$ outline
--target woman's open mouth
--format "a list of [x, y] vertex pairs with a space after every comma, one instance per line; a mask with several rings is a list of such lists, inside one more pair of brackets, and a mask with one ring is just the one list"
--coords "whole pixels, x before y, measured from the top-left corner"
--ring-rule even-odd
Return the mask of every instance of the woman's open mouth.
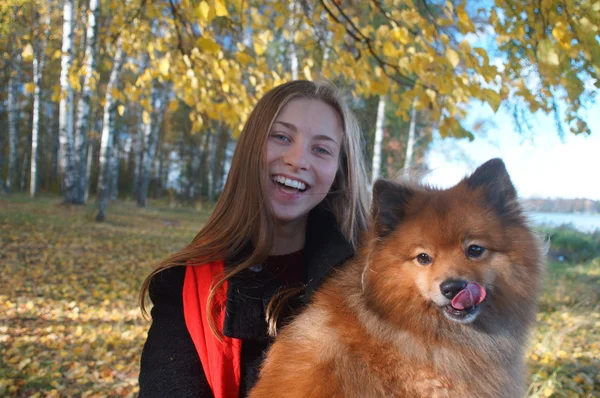
[[294, 179], [291, 179], [284, 176], [278, 175], [273, 175], [271, 178], [278, 188], [287, 193], [294, 194], [304, 192], [310, 187], [305, 182]]

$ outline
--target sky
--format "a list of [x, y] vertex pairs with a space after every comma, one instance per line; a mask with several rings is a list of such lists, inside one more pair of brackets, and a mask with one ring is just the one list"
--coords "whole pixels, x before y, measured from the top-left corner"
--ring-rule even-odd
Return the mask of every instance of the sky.
[[567, 136], [561, 141], [552, 116], [539, 112], [532, 116], [532, 131], [521, 136], [516, 130], [511, 116], [501, 108], [496, 114], [486, 105], [473, 105], [471, 112], [492, 122], [493, 126], [470, 142], [466, 139], [457, 140], [451, 139], [442, 140], [438, 135], [435, 139], [426, 156], [427, 165], [433, 171], [424, 179], [430, 184], [443, 188], [451, 186], [470, 173], [479, 165], [492, 158], [499, 157], [504, 161], [513, 183], [522, 198], [584, 198], [600, 200], [600, 102], [590, 106], [584, 114], [592, 133], [588, 135], [573, 135], [566, 129]]

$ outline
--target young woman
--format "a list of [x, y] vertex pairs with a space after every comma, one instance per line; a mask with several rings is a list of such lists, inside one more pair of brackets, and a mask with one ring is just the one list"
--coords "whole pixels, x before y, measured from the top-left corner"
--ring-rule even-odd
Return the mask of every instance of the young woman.
[[301, 308], [330, 271], [352, 256], [359, 236], [367, 224], [368, 205], [367, 180], [360, 145], [360, 132], [357, 122], [333, 85], [306, 81], [294, 81], [274, 88], [259, 101], [246, 123], [239, 140], [225, 187], [207, 224], [186, 248], [163, 261], [146, 279], [141, 292], [142, 309], [147, 292], [154, 305], [151, 311], [153, 321], [141, 356], [140, 397], [244, 397], [254, 384], [263, 357], [280, 325]]

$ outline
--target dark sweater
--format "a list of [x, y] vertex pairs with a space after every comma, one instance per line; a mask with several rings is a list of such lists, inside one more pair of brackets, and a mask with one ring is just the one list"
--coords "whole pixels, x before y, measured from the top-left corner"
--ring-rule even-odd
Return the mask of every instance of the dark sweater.
[[[294, 284], [300, 277], [307, 287], [304, 295], [289, 304], [289, 313], [295, 313], [304, 305], [332, 268], [339, 266], [353, 254], [352, 248], [340, 232], [332, 213], [317, 206], [309, 215], [305, 248], [303, 252], [304, 274], [296, 274], [291, 270], [268, 261], [266, 266], [244, 271], [229, 280], [223, 333], [227, 336], [242, 339], [240, 397], [244, 397], [254, 384], [265, 353], [272, 342], [268, 336], [265, 318], [265, 309], [274, 293], [282, 287]], [[151, 311], [153, 321], [142, 354], [139, 380], [140, 386], [140, 397], [211, 397], [212, 393], [206, 379], [196, 350], [185, 324], [182, 294], [185, 267], [174, 267], [155, 276], [150, 285], [149, 294], [154, 306]]]

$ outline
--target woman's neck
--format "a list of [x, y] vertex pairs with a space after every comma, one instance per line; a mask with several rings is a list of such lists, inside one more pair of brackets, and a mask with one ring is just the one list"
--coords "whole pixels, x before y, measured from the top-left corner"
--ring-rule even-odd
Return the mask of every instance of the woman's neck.
[[307, 217], [300, 220], [292, 222], [278, 223], [275, 226], [275, 241], [270, 253], [270, 255], [280, 255], [292, 253], [300, 250], [304, 248], [307, 222]]

